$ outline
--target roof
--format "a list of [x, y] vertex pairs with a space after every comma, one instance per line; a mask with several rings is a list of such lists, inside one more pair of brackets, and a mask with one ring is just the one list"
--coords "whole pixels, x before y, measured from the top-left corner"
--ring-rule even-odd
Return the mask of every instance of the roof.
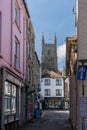
[[43, 71], [43, 76], [41, 77], [47, 77], [54, 78], [58, 78], [62, 77], [62, 75], [59, 71], [57, 72], [46, 70]]

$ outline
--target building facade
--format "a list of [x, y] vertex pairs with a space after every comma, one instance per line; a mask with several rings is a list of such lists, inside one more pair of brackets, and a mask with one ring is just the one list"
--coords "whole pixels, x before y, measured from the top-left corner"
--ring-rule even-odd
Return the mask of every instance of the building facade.
[[45, 101], [45, 108], [50, 109], [58, 109], [62, 108], [64, 96], [64, 82], [62, 77], [58, 77], [60, 78], [43, 78], [42, 77], [40, 86], [41, 88], [41, 92], [40, 93], [43, 98]]
[[34, 67], [34, 60], [35, 46], [35, 35], [32, 23], [32, 21], [29, 13], [29, 16], [26, 22], [26, 29], [27, 27], [26, 34], [26, 80], [25, 84], [26, 88], [25, 86], [26, 90], [25, 88], [26, 96], [26, 122], [30, 120], [34, 117], [34, 97], [33, 93], [32, 93], [34, 89], [33, 83], [34, 77], [33, 75], [34, 71], [33, 73]]
[[26, 73], [25, 88], [25, 93], [26, 103], [25, 107], [26, 105], [25, 109], [26, 107], [25, 114], [26, 122], [33, 119], [34, 117], [35, 106], [36, 100], [36, 95], [37, 89], [39, 85], [40, 81], [40, 62], [38, 58], [37, 54], [35, 50], [35, 35], [33, 26], [32, 21], [28, 10], [28, 18], [26, 22]]
[[1, 0], [0, 3], [0, 129], [4, 130], [9, 129], [15, 129], [13, 128], [24, 123], [25, 121], [25, 84], [24, 84], [26, 76], [26, 20], [28, 17], [27, 7], [25, 1], [23, 0]]
[[[69, 81], [69, 91], [70, 105], [70, 120], [73, 128], [76, 129], [77, 125], [77, 81], [76, 77], [77, 69], [77, 36], [73, 36], [71, 37], [67, 37], [66, 40], [66, 72], [67, 78]], [[73, 114], [74, 113], [76, 114]]]
[[[80, 78], [76, 77], [76, 73], [77, 75], [81, 74], [79, 70], [78, 71], [79, 66], [82, 66], [87, 65], [87, 43], [86, 45], [87, 38], [86, 33], [87, 35], [87, 22], [86, 24], [87, 14], [86, 12], [87, 8], [87, 1], [83, 0], [84, 1], [78, 0], [76, 0], [76, 23], [77, 45], [77, 54], [76, 54], [76, 50], [72, 51], [75, 46], [73, 43], [69, 43], [69, 47], [71, 45], [70, 49], [67, 45], [68, 50], [67, 51], [66, 61], [67, 63], [67, 71], [69, 75], [70, 97], [70, 116], [72, 125], [74, 129], [79, 130], [86, 130], [87, 128], [87, 108], [85, 104], [87, 104], [87, 78], [84, 80]], [[76, 56], [72, 54], [75, 54], [77, 55], [77, 58], [74, 57]], [[74, 63], [77, 61], [77, 62], [75, 65]], [[73, 114], [74, 113], [76, 114]]]
[[[77, 4], [77, 19], [78, 17], [77, 22], [77, 30], [78, 46], [78, 66], [81, 65], [87, 65], [87, 43], [86, 45], [87, 37], [87, 22], [86, 24], [87, 16], [87, 1], [83, 0], [84, 1], [78, 0], [76, 0]], [[80, 80], [78, 80], [78, 102], [77, 107], [78, 105], [77, 112], [77, 122], [78, 120], [77, 125], [78, 125], [77, 129], [79, 130], [82, 130], [83, 128], [83, 124], [85, 127], [84, 129], [87, 129], [87, 106], [84, 106], [84, 109], [85, 111], [82, 110], [83, 106], [81, 108], [81, 99], [82, 97], [86, 97], [87, 98], [87, 77], [84, 81]], [[87, 105], [87, 99], [86, 102], [85, 102]], [[82, 113], [84, 114], [81, 114]]]

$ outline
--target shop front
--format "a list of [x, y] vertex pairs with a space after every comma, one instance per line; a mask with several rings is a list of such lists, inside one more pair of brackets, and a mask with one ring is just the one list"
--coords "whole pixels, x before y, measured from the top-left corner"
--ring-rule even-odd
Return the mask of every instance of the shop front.
[[1, 125], [0, 125], [2, 130], [8, 130], [12, 129], [16, 128], [15, 129], [25, 121], [25, 120], [24, 116], [25, 118], [24, 106], [25, 102], [23, 98], [24, 94], [24, 87], [23, 80], [18, 76], [10, 70], [8, 68], [4, 67], [2, 67], [1, 69], [0, 67], [0, 72], [1, 76], [0, 81], [0, 96], [1, 94], [0, 98], [1, 104], [0, 111]]
[[45, 97], [45, 108], [48, 109], [62, 109], [63, 107], [63, 98], [53, 97]]
[[28, 94], [27, 96], [26, 103], [27, 101], [26, 108], [26, 121], [29, 121], [33, 119], [34, 115], [34, 98], [33, 94]]

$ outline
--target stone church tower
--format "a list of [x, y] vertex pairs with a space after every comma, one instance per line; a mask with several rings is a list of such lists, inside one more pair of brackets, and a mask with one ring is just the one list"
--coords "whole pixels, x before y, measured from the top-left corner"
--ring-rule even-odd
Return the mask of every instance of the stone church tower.
[[54, 43], [53, 44], [49, 43], [45, 43], [44, 35], [42, 35], [42, 54], [41, 61], [42, 59], [42, 64], [41, 69], [43, 74], [44, 69], [45, 70], [47, 70], [56, 72], [58, 70], [57, 63], [57, 39], [55, 34], [54, 39]]

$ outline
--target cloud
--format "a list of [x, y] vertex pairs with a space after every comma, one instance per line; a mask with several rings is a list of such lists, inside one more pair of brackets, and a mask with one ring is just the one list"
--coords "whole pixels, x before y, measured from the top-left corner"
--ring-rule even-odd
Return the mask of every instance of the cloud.
[[57, 51], [58, 63], [59, 64], [63, 62], [65, 62], [66, 54], [66, 44], [65, 43], [57, 47]]

